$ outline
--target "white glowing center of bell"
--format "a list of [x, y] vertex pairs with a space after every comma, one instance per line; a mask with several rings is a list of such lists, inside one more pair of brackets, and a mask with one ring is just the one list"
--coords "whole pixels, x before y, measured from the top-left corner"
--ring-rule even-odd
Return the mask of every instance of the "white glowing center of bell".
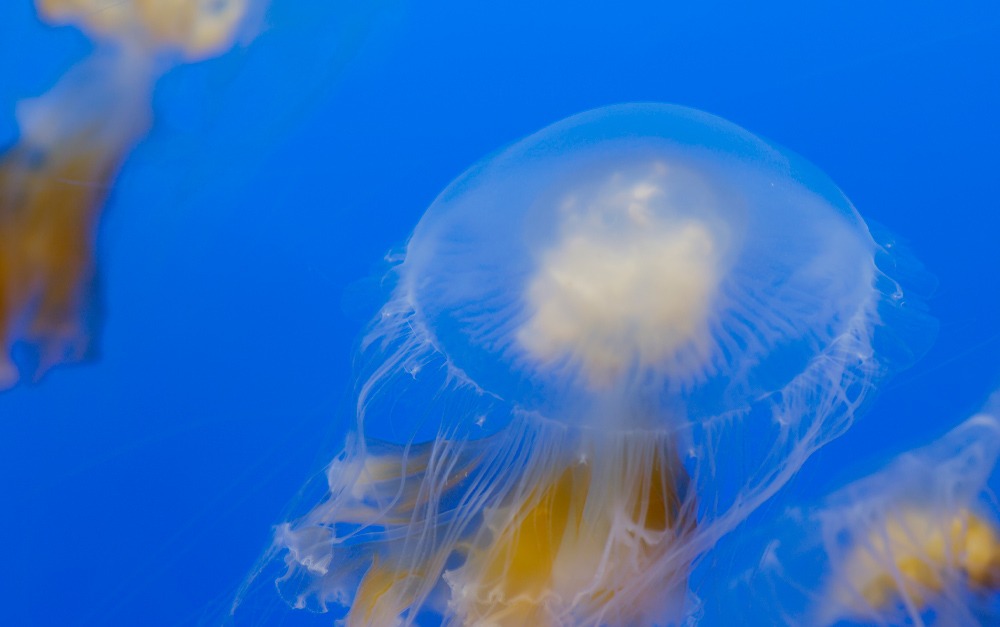
[[631, 368], [654, 368], [668, 363], [681, 348], [691, 345], [701, 354], [708, 338], [707, 320], [719, 280], [719, 245], [707, 223], [691, 217], [689, 211], [671, 212], [672, 202], [689, 200], [667, 190], [665, 184], [674, 177], [665, 177], [662, 164], [651, 175], [638, 181], [623, 181], [617, 176], [585, 204], [571, 197], [562, 205], [563, 221], [559, 241], [542, 256], [539, 269], [529, 283], [526, 294], [527, 320], [517, 335], [519, 344], [535, 360], [543, 364], [577, 366], [592, 386], [609, 385]]

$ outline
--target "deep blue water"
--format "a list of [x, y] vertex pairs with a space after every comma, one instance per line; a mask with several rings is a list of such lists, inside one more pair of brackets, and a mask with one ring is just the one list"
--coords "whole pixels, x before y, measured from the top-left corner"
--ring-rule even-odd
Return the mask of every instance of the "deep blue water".
[[[977, 408], [1000, 382], [1000, 122], [1000, 5], [995, 3], [807, 2], [626, 2], [591, 8], [568, 2], [506, 2], [490, 7], [458, 2], [300, 2], [273, 0], [272, 28], [241, 52], [171, 71], [155, 89], [155, 127], [128, 159], [111, 199], [101, 233], [102, 294], [106, 314], [98, 362], [54, 370], [38, 384], [0, 394], [0, 537], [7, 539], [0, 576], [0, 625], [174, 625], [217, 622], [305, 480], [335, 452], [350, 420], [352, 359], [358, 332], [380, 297], [371, 285], [386, 252], [402, 245], [425, 208], [450, 180], [487, 153], [568, 115], [604, 104], [634, 101], [672, 102], [710, 111], [804, 155], [832, 176], [866, 218], [885, 226], [907, 244], [939, 282], [929, 304], [940, 325], [938, 341], [922, 360], [884, 387], [877, 403], [848, 434], [819, 452], [755, 522], [787, 503], [812, 499], [907, 449], [934, 438]], [[14, 137], [14, 102], [44, 92], [90, 45], [77, 31], [40, 26], [27, 0], [11, 0], [0, 7], [0, 143]], [[733, 606], [706, 597], [705, 624], [732, 624]], [[737, 555], [744, 548], [736, 537], [725, 548]], [[768, 625], [767, 616], [739, 618]]]

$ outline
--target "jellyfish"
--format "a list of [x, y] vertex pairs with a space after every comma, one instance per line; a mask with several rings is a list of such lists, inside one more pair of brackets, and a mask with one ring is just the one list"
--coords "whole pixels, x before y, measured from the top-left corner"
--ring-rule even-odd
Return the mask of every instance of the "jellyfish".
[[453, 181], [426, 211], [386, 279], [390, 294], [360, 344], [355, 427], [323, 476], [323, 496], [310, 509], [275, 528], [274, 544], [250, 579], [276, 563], [278, 591], [292, 607], [338, 612], [346, 625], [434, 624], [491, 625], [665, 625], [683, 622], [700, 603], [687, 581], [696, 560], [786, 483], [814, 451], [847, 429], [882, 380], [914, 359], [934, 331], [921, 300], [901, 287], [917, 266], [889, 245], [877, 244], [854, 207], [826, 176], [801, 158], [717, 117], [681, 106], [625, 103], [569, 117], [487, 157]]
[[788, 624], [829, 625], [842, 622], [887, 625], [978, 625], [1000, 621], [1000, 513], [988, 486], [1000, 452], [1000, 405], [994, 402], [928, 446], [902, 454], [878, 471], [842, 488], [813, 508], [792, 508], [779, 527], [792, 529], [769, 542], [755, 577], [748, 579], [750, 592], [758, 597], [770, 590]]
[[[20, 133], [16, 143], [0, 155], [0, 390], [13, 386], [23, 377], [37, 378], [56, 364], [83, 360], [92, 353], [99, 309], [96, 294], [95, 240], [106, 197], [127, 153], [149, 128], [152, 87], [159, 76], [177, 64], [209, 58], [227, 50], [247, 29], [263, 6], [262, 0], [225, 0], [214, 2], [195, 0], [37, 0], [39, 15], [52, 24], [76, 24], [96, 41], [94, 54], [69, 70], [47, 94], [20, 102], [15, 110]], [[32, 359], [15, 362], [15, 345], [24, 345], [32, 354]]]

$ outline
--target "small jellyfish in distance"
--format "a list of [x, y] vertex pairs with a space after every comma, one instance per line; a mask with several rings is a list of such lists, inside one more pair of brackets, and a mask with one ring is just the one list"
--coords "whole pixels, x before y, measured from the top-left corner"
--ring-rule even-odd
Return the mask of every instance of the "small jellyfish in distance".
[[[165, 71], [179, 64], [208, 58], [228, 50], [263, 5], [263, 0], [226, 0], [211, 3], [200, 0], [37, 0], [40, 18], [55, 25], [75, 24], [95, 40], [95, 52], [67, 71], [50, 91], [38, 97], [21, 101], [15, 111], [20, 134], [15, 144], [0, 154], [0, 390], [14, 386], [22, 377], [37, 378], [57, 364], [84, 360], [91, 352], [97, 319], [95, 246], [100, 218], [108, 192], [129, 150], [144, 135], [151, 121], [150, 105], [154, 83]], [[19, 343], [34, 352], [34, 363], [15, 363], [13, 352]]]
[[748, 582], [755, 598], [771, 589], [789, 624], [967, 625], [996, 624], [1000, 616], [1000, 517], [987, 485], [1000, 454], [1000, 421], [995, 406], [977, 414], [928, 446], [900, 455], [884, 468], [835, 492], [815, 508], [792, 510], [784, 522], [791, 530], [770, 543], [755, 577]]
[[785, 483], [815, 450], [844, 431], [886, 375], [910, 362], [933, 334], [933, 322], [892, 274], [899, 258], [875, 243], [858, 213], [833, 183], [807, 162], [719, 118], [687, 108], [656, 103], [608, 106], [560, 121], [478, 163], [449, 185], [422, 217], [390, 277], [394, 289], [362, 343], [356, 429], [325, 474], [325, 497], [306, 514], [281, 525], [256, 577], [270, 560], [284, 560], [278, 590], [293, 607], [342, 611], [346, 625], [428, 624], [499, 625], [664, 625], [682, 622], [699, 604], [687, 582], [693, 563]]

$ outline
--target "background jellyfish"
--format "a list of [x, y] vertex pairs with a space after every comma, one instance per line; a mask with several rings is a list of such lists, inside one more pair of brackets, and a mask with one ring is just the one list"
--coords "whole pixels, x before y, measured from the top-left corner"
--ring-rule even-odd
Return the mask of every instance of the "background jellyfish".
[[[205, 59], [229, 49], [263, 7], [263, 0], [227, 0], [209, 3], [196, 0], [38, 0], [39, 15], [53, 24], [77, 24], [97, 42], [92, 56], [70, 69], [48, 93], [19, 103], [17, 113], [20, 137], [0, 159], [0, 390], [14, 385], [22, 374], [37, 377], [56, 364], [84, 359], [91, 349], [97, 315], [94, 249], [100, 215], [107, 193], [125, 155], [150, 125], [150, 100], [154, 82], [166, 70], [179, 63]], [[14, 364], [12, 352], [19, 342], [32, 350], [34, 363]]]
[[278, 528], [272, 558], [282, 554], [287, 568], [277, 585], [293, 607], [345, 606], [349, 625], [419, 623], [427, 613], [458, 624], [666, 624], [682, 620], [697, 602], [686, 589], [690, 564], [784, 484], [814, 450], [845, 430], [871, 395], [874, 384], [911, 358], [932, 332], [930, 321], [890, 275], [897, 257], [876, 244], [851, 204], [825, 176], [804, 161], [719, 118], [681, 107], [644, 104], [607, 107], [568, 118], [478, 163], [449, 186], [422, 217], [392, 278], [396, 286], [361, 346], [366, 367], [357, 401], [358, 429], [326, 472], [327, 494], [309, 513]]
[[970, 625], [991, 624], [1000, 618], [1000, 519], [995, 500], [987, 485], [1000, 454], [1000, 424], [996, 401], [928, 446], [900, 455], [882, 469], [835, 492], [814, 509], [790, 509], [775, 532], [758, 565], [747, 573], [741, 588], [755, 599], [765, 599], [773, 606], [760, 611], [789, 624]]

